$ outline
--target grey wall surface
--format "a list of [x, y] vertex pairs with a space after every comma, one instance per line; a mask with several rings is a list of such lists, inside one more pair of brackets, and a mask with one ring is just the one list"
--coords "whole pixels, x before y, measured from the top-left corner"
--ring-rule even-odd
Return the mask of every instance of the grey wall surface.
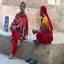
[[[24, 59], [31, 56], [35, 59], [37, 59], [40, 63], [41, 64], [64, 64], [64, 45], [62, 44], [52, 45], [48, 46], [44, 46], [44, 45], [38, 48], [38, 49], [34, 47], [33, 48], [33, 44], [28, 42], [29, 41], [24, 41], [24, 44], [23, 42], [22, 46], [19, 47], [17, 51], [16, 57], [23, 59]], [[3, 53], [9, 55], [10, 48], [10, 44], [11, 44], [10, 38], [3, 36], [0, 35], [0, 53]]]

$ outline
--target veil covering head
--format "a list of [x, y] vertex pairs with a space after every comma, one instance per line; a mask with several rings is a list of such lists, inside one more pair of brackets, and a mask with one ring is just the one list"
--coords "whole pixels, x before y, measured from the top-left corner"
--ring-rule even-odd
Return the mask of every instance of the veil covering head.
[[41, 6], [40, 9], [41, 13], [43, 13], [48, 19], [49, 26], [51, 34], [53, 31], [53, 27], [50, 19], [48, 15], [47, 10], [45, 6]]

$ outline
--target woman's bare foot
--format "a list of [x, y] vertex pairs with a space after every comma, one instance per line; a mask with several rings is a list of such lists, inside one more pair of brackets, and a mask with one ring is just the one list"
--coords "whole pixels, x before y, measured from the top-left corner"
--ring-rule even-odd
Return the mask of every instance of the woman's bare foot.
[[34, 44], [33, 47], [37, 48], [37, 50], [39, 45], [37, 40], [33, 40]]
[[13, 55], [11, 54], [10, 53], [9, 59], [14, 59]]

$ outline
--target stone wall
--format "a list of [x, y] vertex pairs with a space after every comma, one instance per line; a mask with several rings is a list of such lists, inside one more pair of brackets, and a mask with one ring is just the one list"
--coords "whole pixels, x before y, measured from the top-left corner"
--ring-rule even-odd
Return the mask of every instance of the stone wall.
[[60, 0], [60, 5], [48, 5], [48, 12], [49, 14], [54, 27], [54, 29], [56, 29], [58, 31], [64, 32], [64, 0]]
[[[16, 57], [23, 59], [25, 59], [31, 56], [32, 57], [35, 59], [37, 59], [40, 64], [64, 64], [64, 44], [50, 45], [51, 46], [47, 45], [48, 46], [42, 45], [38, 48], [34, 48], [32, 43], [31, 43], [28, 41], [24, 41], [24, 44], [23, 42], [22, 46], [19, 47], [17, 51]], [[9, 55], [10, 51], [10, 48], [11, 42], [9, 37], [1, 36], [0, 34], [0, 53], [3, 53]]]

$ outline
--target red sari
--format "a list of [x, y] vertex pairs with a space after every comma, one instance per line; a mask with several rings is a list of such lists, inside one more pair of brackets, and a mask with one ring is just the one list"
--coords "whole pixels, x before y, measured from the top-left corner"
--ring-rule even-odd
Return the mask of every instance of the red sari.
[[39, 42], [39, 44], [51, 44], [52, 39], [53, 41], [53, 36], [49, 33], [51, 32], [37, 32], [37, 36], [36, 34], [37, 39]]
[[[13, 54], [11, 55], [15, 56], [17, 49], [17, 44], [19, 39], [20, 41], [20, 35], [17, 27], [16, 29], [11, 31], [12, 35], [12, 42], [10, 54]], [[14, 20], [11, 25], [12, 26], [16, 26], [16, 21]]]
[[[16, 40], [16, 41], [20, 40], [20, 38], [19, 29], [17, 27], [15, 30], [11, 30], [12, 34], [12, 38]], [[16, 26], [16, 23], [13, 21], [11, 25], [12, 26]]]
[[[12, 40], [11, 51], [10, 53], [14, 56], [15, 56], [17, 49], [17, 43], [19, 38], [20, 40], [20, 36], [17, 30], [19, 29], [17, 28], [16, 30], [12, 32], [12, 33], [14, 37]], [[18, 16], [24, 19], [23, 20], [22, 19], [20, 23], [21, 27], [20, 25], [21, 31], [23, 30], [23, 26], [26, 25], [25, 29], [24, 38], [27, 34], [28, 36], [28, 25], [27, 16], [25, 14], [24, 16], [20, 13], [19, 12], [16, 16], [20, 15]], [[21, 35], [21, 37], [22, 37], [22, 36]], [[23, 40], [22, 39], [22, 41], [23, 41]]]
[[53, 39], [53, 27], [51, 23], [50, 19], [47, 13], [47, 10], [45, 6], [41, 6], [41, 11], [44, 15], [45, 13], [45, 15], [48, 19], [49, 32], [44, 32], [40, 31], [42, 32], [37, 32], [37, 33], [36, 37], [39, 42], [39, 44], [51, 44], [51, 42]]
[[22, 20], [22, 22], [20, 22], [20, 27], [22, 32], [23, 32], [23, 28], [25, 25], [24, 34], [24, 39], [25, 39], [27, 35], [28, 37], [28, 24], [27, 17], [24, 17]]
[[22, 31], [24, 24], [26, 26], [25, 29], [25, 36], [28, 36], [28, 21], [27, 17], [25, 13], [23, 15], [20, 11], [20, 13], [16, 14], [23, 18], [21, 22], [20, 23], [21, 27], [20, 25], [21, 31]]

